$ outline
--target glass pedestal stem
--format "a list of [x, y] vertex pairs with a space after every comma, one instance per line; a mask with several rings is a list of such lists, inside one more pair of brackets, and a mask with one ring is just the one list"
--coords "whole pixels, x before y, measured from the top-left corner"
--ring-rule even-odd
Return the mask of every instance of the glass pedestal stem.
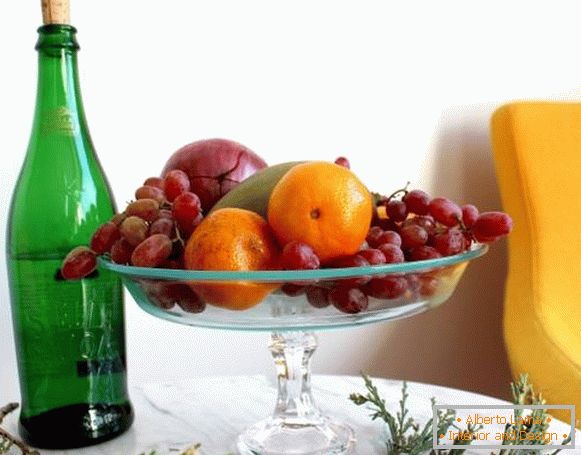
[[278, 396], [273, 416], [248, 428], [238, 439], [238, 451], [244, 455], [337, 455], [348, 454], [354, 446], [355, 442], [353, 431], [346, 425], [332, 421], [321, 413], [315, 405], [311, 391], [311, 358], [317, 346], [317, 340], [314, 334], [303, 332], [281, 332], [272, 334], [269, 348], [274, 359], [278, 380]]
[[270, 350], [274, 359], [278, 380], [278, 397], [273, 417], [283, 419], [288, 425], [304, 425], [320, 420], [320, 414], [314, 403], [311, 391], [311, 358], [317, 346], [317, 338], [313, 333], [297, 332], [290, 332], [286, 333], [273, 333], [271, 337]]

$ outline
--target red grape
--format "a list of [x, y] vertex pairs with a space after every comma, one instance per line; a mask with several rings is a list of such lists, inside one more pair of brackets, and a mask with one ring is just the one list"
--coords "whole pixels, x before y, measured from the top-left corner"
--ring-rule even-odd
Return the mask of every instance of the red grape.
[[152, 186], [145, 185], [137, 189], [135, 193], [136, 200], [143, 199], [151, 199], [155, 200], [160, 204], [165, 201], [165, 195], [162, 189]]
[[196, 293], [187, 285], [183, 283], [167, 283], [169, 284], [164, 284], [162, 288], [164, 296], [167, 300], [172, 300], [179, 305], [181, 309], [189, 313], [200, 313], [204, 310], [206, 306], [200, 299]]
[[477, 241], [486, 242], [492, 241], [501, 236], [506, 235], [512, 230], [512, 220], [509, 215], [503, 212], [486, 212], [479, 215], [477, 220], [472, 228], [472, 232]]
[[381, 245], [377, 248], [384, 254], [385, 259], [385, 263], [389, 264], [398, 263], [402, 263], [405, 259], [403, 251], [396, 245], [388, 243]]
[[177, 300], [178, 306], [184, 311], [190, 313], [200, 313], [204, 311], [206, 307], [206, 305], [194, 291], [188, 286], [185, 286], [190, 290], [188, 291], [183, 289]]
[[306, 296], [308, 301], [313, 307], [318, 308], [324, 308], [330, 305], [329, 297], [329, 293], [328, 289], [322, 287], [316, 286], [310, 286], [306, 288]]
[[437, 291], [439, 287], [440, 281], [439, 279], [434, 277], [430, 275], [425, 275], [420, 277], [420, 287], [419, 291], [422, 296], [427, 297], [432, 297]]
[[129, 216], [136, 216], [148, 222], [151, 222], [157, 219], [159, 214], [159, 202], [153, 199], [140, 199], [130, 203], [127, 207], [125, 212]]
[[147, 237], [148, 227], [146, 223], [142, 218], [135, 216], [128, 216], [122, 223], [119, 228], [122, 236], [134, 247], [140, 244]]
[[382, 219], [378, 217], [374, 217], [372, 221], [372, 225], [380, 227], [382, 230], [389, 231], [397, 231], [399, 227], [397, 223], [393, 220], [388, 218], [384, 218]]
[[369, 248], [364, 250], [359, 251], [357, 254], [365, 259], [371, 265], [378, 265], [386, 263], [386, 258], [383, 252], [378, 249]]
[[164, 181], [162, 178], [158, 177], [150, 177], [144, 181], [143, 186], [152, 186], [160, 189], [163, 190], [164, 186]]
[[188, 176], [184, 171], [177, 169], [168, 172], [165, 176], [163, 188], [165, 192], [167, 198], [169, 202], [173, 202], [177, 197], [183, 193], [190, 191], [190, 180]]
[[113, 222], [110, 221], [100, 226], [94, 234], [93, 234], [90, 245], [91, 249], [98, 255], [100, 255], [110, 251], [113, 245], [121, 236], [118, 226]]
[[434, 217], [435, 220], [446, 226], [451, 227], [457, 225], [462, 216], [462, 211], [459, 206], [447, 198], [442, 197], [438, 197], [431, 200], [429, 207], [430, 214]]
[[427, 215], [423, 215], [419, 216], [416, 216], [412, 218], [408, 218], [403, 224], [403, 226], [416, 225], [421, 227], [426, 230], [429, 236], [433, 236], [436, 231], [436, 225], [434, 220], [431, 216]]
[[409, 213], [413, 213], [419, 215], [426, 215], [429, 209], [430, 197], [428, 194], [423, 191], [419, 190], [412, 190], [405, 195], [402, 199], [405, 203], [407, 207]]
[[428, 240], [428, 233], [425, 229], [420, 226], [416, 224], [408, 224], [410, 225], [403, 226], [400, 230], [400, 234], [402, 242], [402, 249], [409, 249], [424, 245]]
[[393, 299], [402, 296], [408, 288], [408, 283], [405, 277], [397, 276], [385, 276], [387, 277], [376, 278], [372, 279], [365, 287], [364, 290], [366, 294], [372, 297], [380, 299]]
[[378, 243], [378, 245], [387, 244], [392, 244], [401, 247], [402, 241], [401, 237], [397, 232], [390, 230], [388, 230], [379, 235], [377, 239]]
[[175, 228], [174, 223], [171, 219], [165, 218], [159, 218], [151, 224], [149, 228], [149, 235], [159, 234], [163, 234], [172, 239], [175, 235]]
[[68, 253], [63, 262], [61, 269], [61, 276], [67, 280], [72, 280], [81, 279], [91, 274], [96, 269], [97, 263], [97, 259], [96, 255], [92, 250], [85, 246], [78, 246]]
[[466, 240], [463, 232], [456, 229], [451, 229], [446, 232], [435, 236], [433, 243], [433, 247], [443, 256], [451, 256], [460, 253], [466, 249]]
[[305, 286], [292, 283], [286, 283], [282, 285], [281, 289], [283, 293], [289, 296], [294, 297], [303, 294], [305, 291]]
[[350, 163], [348, 159], [342, 156], [340, 157], [339, 157], [335, 160], [335, 164], [344, 167], [348, 169], [350, 169]]
[[[333, 260], [329, 263], [327, 265], [332, 268], [344, 268], [361, 267], [365, 267], [370, 265], [368, 261], [364, 257], [357, 255], [353, 255], [349, 256], [345, 256], [337, 258]], [[359, 276], [359, 277], [340, 279], [341, 286], [353, 287], [362, 285], [368, 282], [370, 278], [369, 276]]]
[[304, 243], [296, 241], [292, 241], [285, 245], [282, 252], [282, 263], [284, 268], [288, 270], [301, 270], [318, 269], [320, 266], [320, 260], [312, 248], [308, 245]]
[[140, 267], [156, 267], [163, 263], [170, 255], [172, 251], [172, 241], [166, 235], [160, 234], [154, 234], [139, 244], [132, 253], [131, 260], [131, 264]]
[[340, 286], [333, 289], [329, 292], [329, 299], [332, 305], [339, 310], [345, 313], [354, 314], [358, 313], [367, 309], [368, 305], [368, 297], [357, 287]]
[[405, 277], [408, 284], [408, 290], [413, 294], [415, 294], [419, 289], [421, 285], [421, 281], [418, 275], [416, 274], [406, 274]]
[[172, 211], [174, 217], [179, 227], [188, 234], [192, 232], [197, 225], [195, 223], [198, 216], [201, 212], [201, 203], [199, 198], [196, 194], [189, 192], [184, 192], [175, 198]]
[[404, 202], [397, 200], [390, 200], [386, 205], [386, 213], [390, 219], [397, 222], [402, 221], [406, 219], [408, 213], [406, 205]]
[[378, 246], [377, 240], [380, 235], [384, 232], [382, 228], [378, 226], [372, 226], [369, 230], [367, 235], [366, 238], [366, 242], [367, 242], [369, 246], [374, 247]]
[[158, 214], [158, 219], [163, 218], [173, 220], [173, 215], [171, 210], [165, 209], [161, 209]]
[[123, 238], [121, 238], [114, 243], [111, 249], [111, 260], [118, 264], [128, 264], [131, 260], [131, 256], [133, 252], [134, 248], [129, 242]]
[[172, 309], [175, 305], [175, 300], [172, 298], [166, 298], [165, 294], [163, 293], [162, 282], [160, 281], [141, 279], [143, 280], [138, 280], [150, 301], [156, 306], [163, 309], [168, 310]]
[[441, 254], [434, 248], [429, 246], [420, 246], [413, 249], [409, 251], [409, 261], [418, 261], [432, 259], [440, 258]]
[[160, 307], [166, 309], [171, 309], [177, 304], [183, 311], [191, 313], [200, 313], [205, 309], [205, 305], [191, 288], [187, 284], [176, 282], [168, 282], [158, 281], [147, 295]]
[[462, 213], [462, 219], [465, 227], [470, 229], [474, 225], [479, 215], [479, 211], [478, 211], [477, 207], [471, 204], [467, 204], [461, 207]]

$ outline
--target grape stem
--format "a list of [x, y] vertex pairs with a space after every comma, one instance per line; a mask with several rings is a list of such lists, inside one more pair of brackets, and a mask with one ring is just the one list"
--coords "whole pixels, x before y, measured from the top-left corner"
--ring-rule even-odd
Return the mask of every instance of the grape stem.
[[[4, 439], [10, 444], [19, 448], [23, 455], [40, 455], [39, 452], [29, 447], [23, 442], [9, 433], [5, 429], [0, 428], [0, 439]], [[10, 403], [0, 408], [0, 424], [3, 420], [8, 414], [17, 409], [19, 405], [16, 403]]]
[[408, 189], [410, 184], [409, 180], [404, 187], [395, 191], [390, 195], [389, 195], [385, 201], [385, 203], [389, 203], [388, 202], [396, 197], [401, 193], [403, 193], [402, 196], [402, 197], [406, 195], [408, 193]]
[[185, 242], [181, 236], [179, 230], [177, 226], [175, 226], [176, 239], [173, 241], [179, 241], [183, 247], [185, 246]]

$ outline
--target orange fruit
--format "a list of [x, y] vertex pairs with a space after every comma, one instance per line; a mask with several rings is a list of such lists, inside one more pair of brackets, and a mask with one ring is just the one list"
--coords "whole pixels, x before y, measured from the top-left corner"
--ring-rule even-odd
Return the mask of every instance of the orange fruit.
[[[213, 212], [205, 218], [192, 234], [187, 243], [184, 254], [185, 267], [193, 270], [234, 271], [272, 270], [278, 268], [279, 256], [279, 248], [270, 228], [265, 220], [257, 214], [247, 210], [235, 208], [224, 208]], [[241, 281], [237, 282], [195, 282], [190, 285], [206, 303], [233, 310], [242, 310], [247, 309], [259, 303], [271, 292], [280, 285], [273, 283], [257, 283]]]
[[338, 257], [356, 253], [364, 241], [371, 223], [373, 202], [371, 194], [357, 176], [347, 168], [328, 162], [308, 162], [295, 166], [286, 173], [272, 190], [268, 206], [268, 221], [278, 240], [282, 246], [291, 241], [304, 242], [312, 247], [323, 263]]

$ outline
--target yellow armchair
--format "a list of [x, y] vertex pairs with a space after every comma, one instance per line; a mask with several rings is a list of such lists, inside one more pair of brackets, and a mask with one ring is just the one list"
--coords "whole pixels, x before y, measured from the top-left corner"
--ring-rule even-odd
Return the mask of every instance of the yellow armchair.
[[[504, 208], [514, 219], [514, 230], [509, 239], [509, 269], [505, 298], [504, 321], [504, 337], [513, 374], [528, 372], [534, 385], [545, 397], [550, 404], [575, 404], [578, 416], [581, 411], [581, 104], [565, 103], [523, 103], [506, 104], [494, 113], [491, 124], [492, 143], [498, 177]], [[567, 411], [553, 413], [563, 419], [570, 418]]]

